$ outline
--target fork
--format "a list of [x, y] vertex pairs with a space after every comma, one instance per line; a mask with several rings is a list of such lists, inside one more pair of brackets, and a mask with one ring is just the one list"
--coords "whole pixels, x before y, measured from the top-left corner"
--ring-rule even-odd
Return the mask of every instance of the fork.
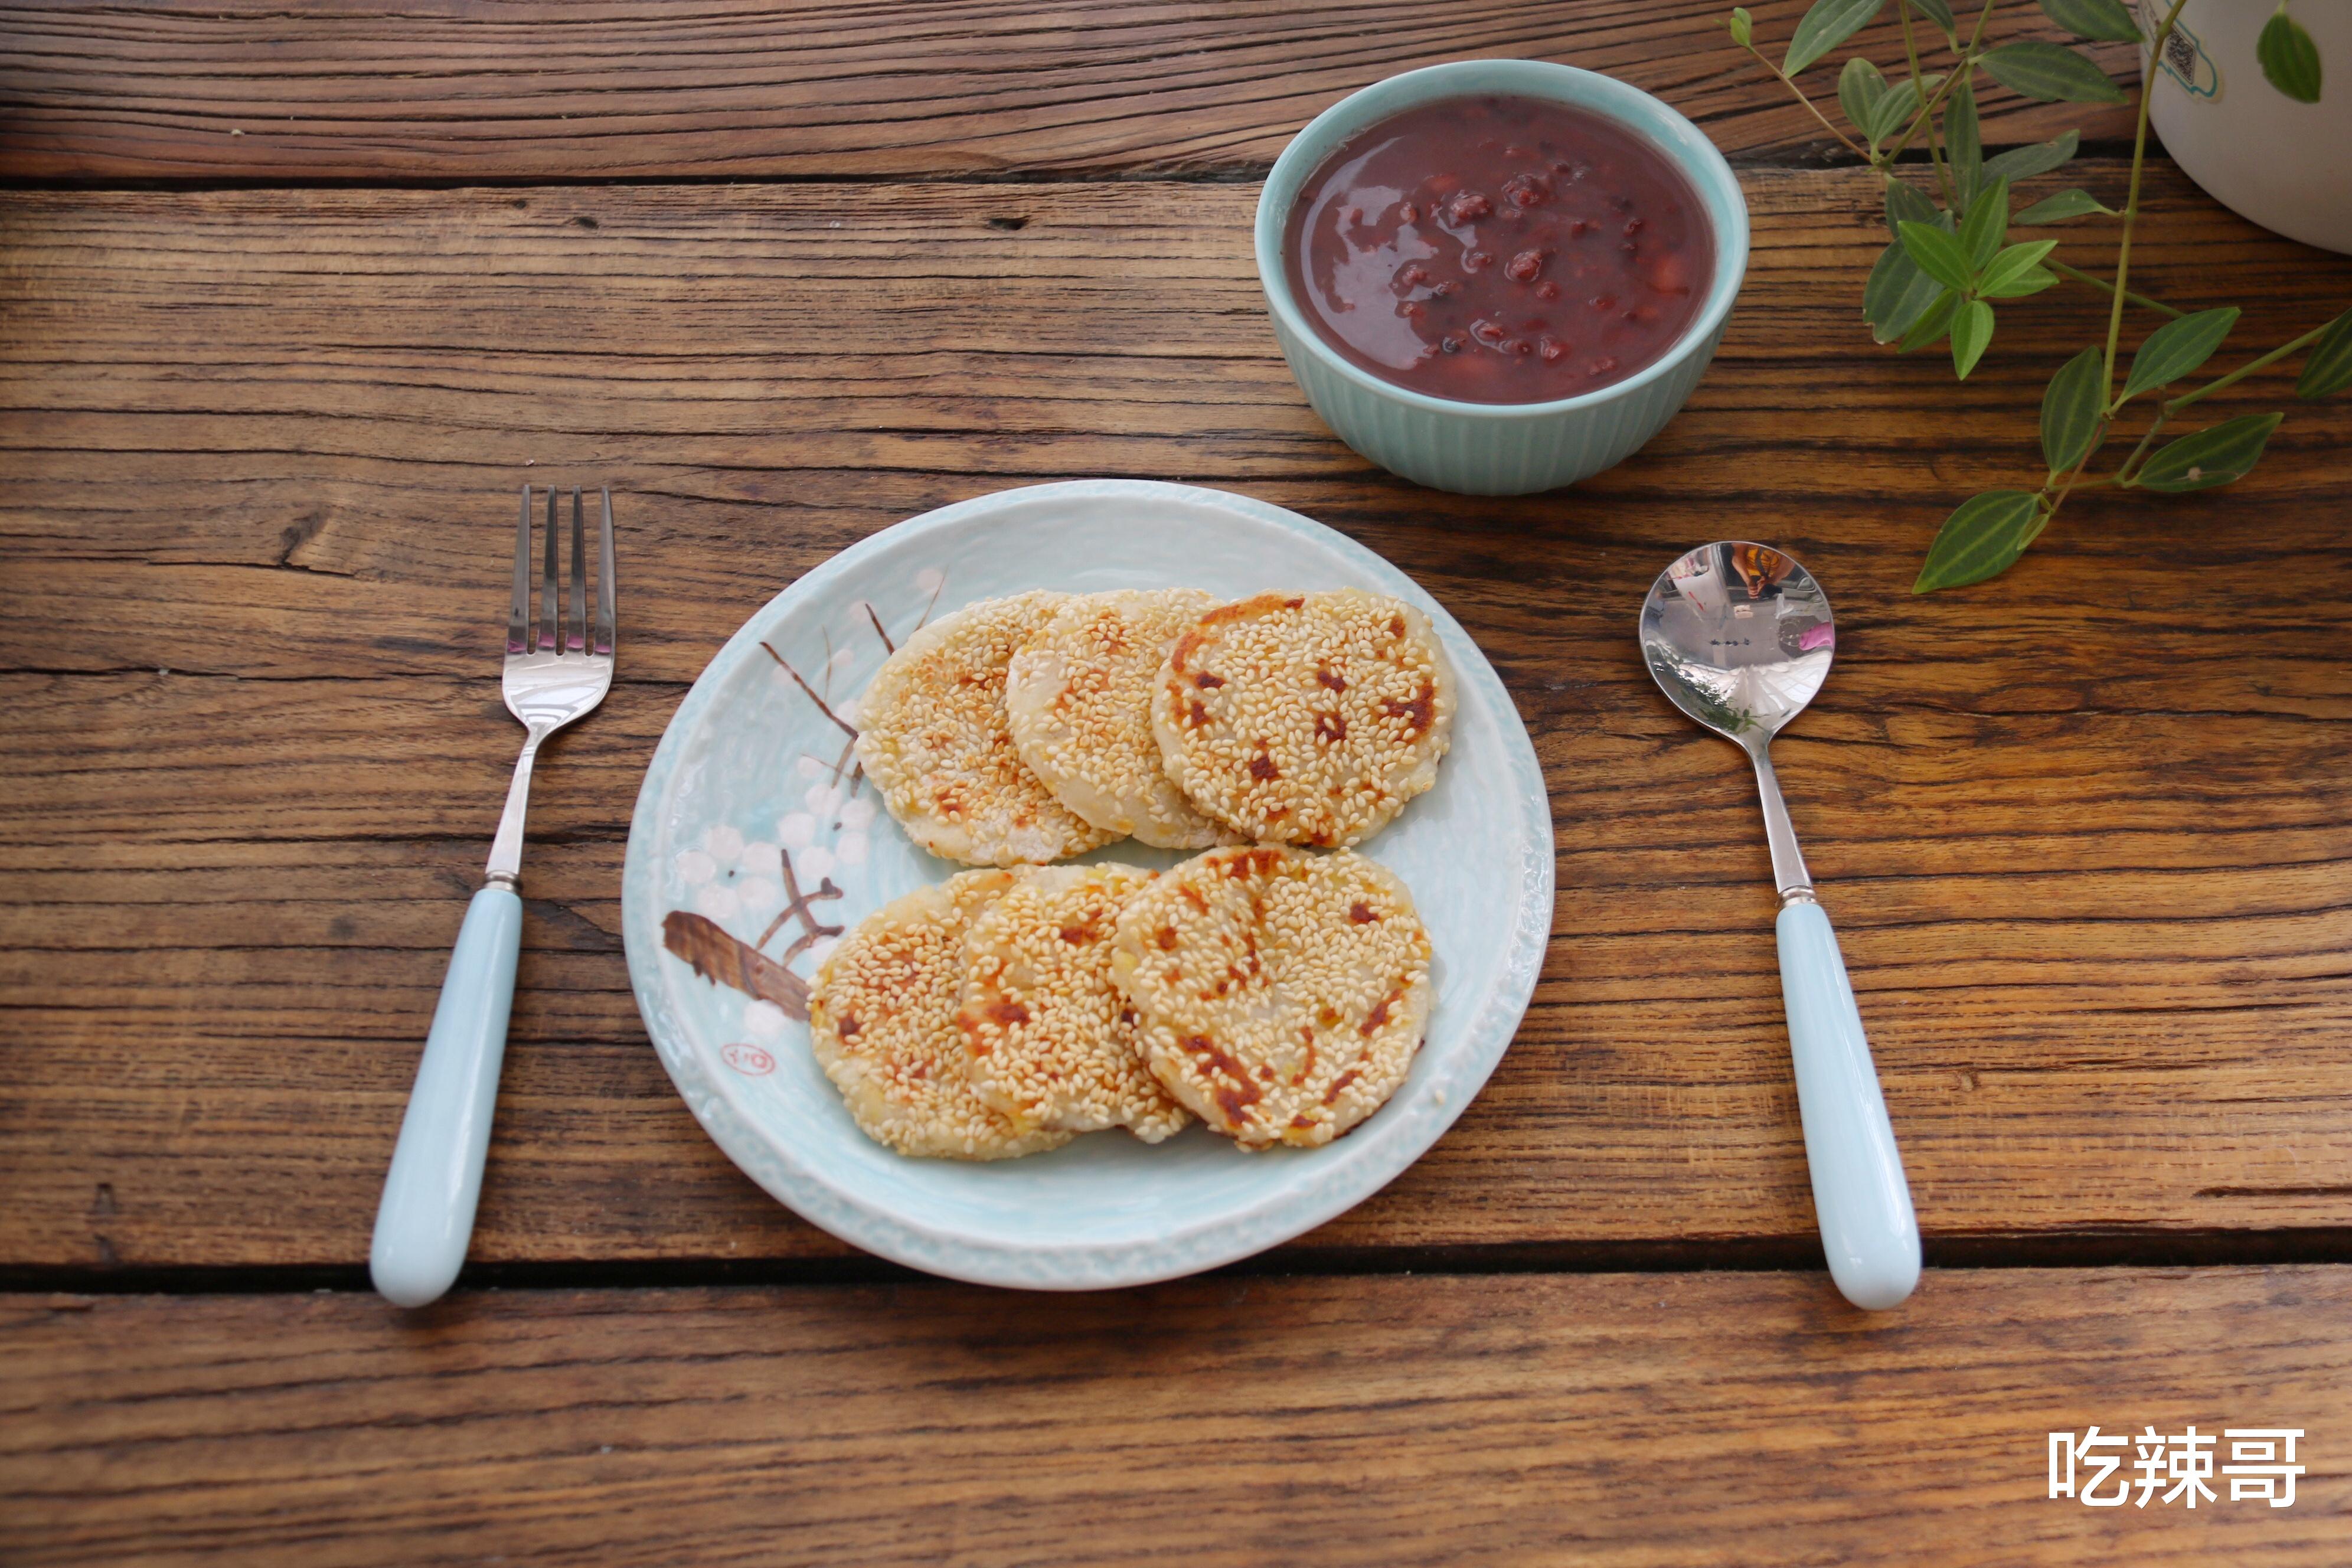
[[558, 491], [550, 487], [540, 616], [531, 617], [532, 486], [522, 489], [503, 677], [504, 702], [527, 731], [480, 889], [472, 897], [450, 961], [389, 1171], [373, 1232], [370, 1263], [373, 1281], [383, 1297], [402, 1307], [423, 1307], [447, 1290], [464, 1262], [476, 1215], [516, 977], [522, 910], [518, 887], [529, 788], [538, 750], [550, 735], [594, 709], [610, 689], [614, 661], [614, 531], [610, 490], [604, 489], [593, 625], [589, 619], [582, 490], [572, 489], [568, 618], [559, 597]]

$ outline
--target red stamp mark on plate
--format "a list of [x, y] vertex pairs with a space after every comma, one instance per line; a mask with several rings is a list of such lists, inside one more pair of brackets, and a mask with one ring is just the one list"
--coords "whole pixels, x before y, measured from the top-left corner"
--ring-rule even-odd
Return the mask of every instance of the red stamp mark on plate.
[[750, 1044], [735, 1043], [723, 1046], [720, 1054], [728, 1064], [736, 1070], [748, 1076], [764, 1076], [773, 1072], [777, 1061], [769, 1051]]

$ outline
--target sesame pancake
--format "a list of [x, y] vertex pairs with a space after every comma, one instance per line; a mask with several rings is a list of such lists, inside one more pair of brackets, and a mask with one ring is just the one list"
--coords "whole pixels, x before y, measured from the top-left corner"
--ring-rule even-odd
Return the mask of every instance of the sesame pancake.
[[1008, 726], [1004, 697], [1007, 665], [1014, 649], [1043, 627], [1064, 596], [1035, 592], [974, 604], [919, 630], [887, 659], [860, 700], [857, 754], [891, 813], [913, 840], [936, 855], [974, 865], [1045, 863], [1092, 848], [1116, 838], [1066, 808], [1022, 763]]
[[1167, 770], [1198, 808], [1251, 839], [1325, 847], [1354, 846], [1379, 829], [1432, 784], [1448, 744], [1456, 696], [1452, 674], [1427, 616], [1400, 600], [1352, 589], [1301, 595], [1265, 594], [1211, 610], [1178, 640], [1158, 679], [1152, 718]]
[[867, 916], [831, 953], [818, 972], [810, 1001], [811, 1046], [821, 1068], [840, 1090], [854, 1120], [867, 1136], [903, 1154], [978, 1161], [1011, 1158], [1057, 1147], [1072, 1135], [1053, 1130], [1020, 1128], [975, 1097], [966, 1072], [966, 1054], [955, 1020], [963, 984], [965, 937], [974, 920], [1013, 885], [1009, 871], [974, 871], [910, 893]]
[[1151, 694], [1171, 647], [1217, 600], [1204, 590], [1176, 588], [1102, 593], [1072, 597], [1011, 658], [1005, 702], [1021, 759], [1068, 809], [1100, 829], [1167, 848], [1202, 848], [1221, 841], [1220, 826], [1196, 810], [1168, 773], [1150, 720]]
[[1113, 937], [1119, 910], [1153, 879], [1153, 873], [1123, 865], [1021, 869], [1013, 886], [974, 921], [966, 939], [964, 998], [957, 1019], [969, 1057], [969, 1079], [977, 1097], [1017, 1125], [1082, 1132], [1125, 1125], [1145, 1142], [1158, 1142], [1191, 1121], [1189, 1114], [1167, 1094], [1142, 1058], [1134, 1013], [1112, 981]]
[[1163, 874], [1128, 902], [1115, 933], [1114, 976], [1141, 1019], [1144, 1049], [1152, 1070], [1175, 1099], [1245, 1148], [1326, 1144], [1376, 1111], [1403, 1080], [1425, 1032], [1432, 998], [1432, 945], [1404, 883], [1380, 864], [1349, 851], [1325, 855], [1265, 846], [1213, 850]]

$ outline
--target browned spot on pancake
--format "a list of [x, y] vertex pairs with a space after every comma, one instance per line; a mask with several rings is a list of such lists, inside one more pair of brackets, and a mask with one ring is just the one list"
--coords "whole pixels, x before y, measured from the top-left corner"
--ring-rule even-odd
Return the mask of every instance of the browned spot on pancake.
[[1205, 705], [1196, 699], [1190, 700], [1186, 715], [1188, 723], [1195, 729], [1206, 727], [1212, 721]]
[[1371, 1011], [1360, 1029], [1360, 1034], [1367, 1037], [1374, 1034], [1389, 1021], [1391, 1007], [1403, 997], [1402, 988], [1391, 991]]
[[1348, 733], [1345, 717], [1335, 712], [1318, 715], [1316, 725], [1316, 733], [1318, 739], [1333, 743], [1342, 742]]
[[1202, 631], [1197, 628], [1185, 632], [1173, 647], [1170, 658], [1171, 667], [1177, 675], [1183, 675], [1186, 671], [1188, 659], [1207, 639]]
[[1346, 691], [1348, 684], [1344, 679], [1326, 666], [1319, 666], [1316, 676], [1318, 683], [1336, 692]]
[[1156, 937], [1158, 944], [1163, 951], [1172, 951], [1178, 945], [1179, 936], [1177, 931], [1172, 925], [1161, 927]]
[[1374, 922], [1380, 918], [1365, 901], [1358, 900], [1352, 904], [1349, 912], [1349, 919], [1352, 923], [1363, 924]]
[[1317, 1124], [1313, 1118], [1305, 1112], [1301, 1112], [1293, 1117], [1288, 1125], [1295, 1130], [1310, 1130]]
[[1387, 625], [1391, 637], [1401, 638], [1404, 637], [1406, 632], [1406, 625], [1402, 616], [1392, 616]]
[[1323, 1104], [1328, 1105], [1333, 1104], [1340, 1093], [1360, 1076], [1360, 1068], [1352, 1067], [1337, 1078], [1323, 1097]]
[[1237, 1124], [1246, 1120], [1248, 1108], [1263, 1099], [1263, 1091], [1253, 1082], [1241, 1063], [1206, 1037], [1195, 1035], [1183, 1037], [1180, 1044], [1196, 1061], [1229, 1082], [1213, 1086], [1212, 1093], [1231, 1123]]
[[1204, 898], [1198, 890], [1187, 885], [1179, 887], [1179, 894], [1199, 912], [1204, 914], [1208, 912], [1208, 906]]
[[1219, 688], [1226, 684], [1223, 679], [1208, 671], [1202, 671], [1193, 677], [1194, 685], [1199, 689], [1205, 689]]
[[[1265, 875], [1281, 865], [1286, 858], [1283, 850], [1267, 847], [1252, 847], [1233, 852], [1225, 861], [1223, 868], [1226, 875], [1236, 879], [1251, 876]], [[1206, 913], [1206, 906], [1203, 902], [1200, 907]], [[1190, 888], [1182, 889], [1190, 894]]]
[[1384, 700], [1381, 708], [1390, 715], [1409, 719], [1405, 732], [1409, 738], [1417, 738], [1431, 727], [1434, 714], [1434, 683], [1424, 680], [1418, 693], [1410, 701], [1399, 701], [1392, 699]]
[[1254, 778], [1263, 781], [1272, 780], [1280, 776], [1276, 765], [1266, 752], [1262, 752], [1251, 759], [1248, 766], [1249, 772]]
[[856, 1016], [853, 1014], [844, 1014], [837, 1024], [836, 1032], [844, 1039], [854, 1037], [860, 1032], [861, 1026]]
[[1102, 934], [1101, 928], [1095, 922], [1091, 921], [1083, 923], [1062, 927], [1059, 933], [1063, 942], [1073, 944], [1082, 944], [1098, 940]]
[[1336, 1026], [1341, 1019], [1341, 1015], [1335, 1009], [1327, 1005], [1321, 1009], [1318, 1015], [1318, 1020], [1323, 1026], [1328, 1028]]
[[1017, 1001], [1000, 999], [987, 1003], [982, 1011], [990, 1021], [1004, 1027], [1027, 1023], [1031, 1016], [1025, 1005]]
[[1300, 1032], [1305, 1049], [1303, 1060], [1298, 1071], [1290, 1081], [1293, 1087], [1299, 1087], [1312, 1071], [1318, 1058], [1313, 1028], [1302, 1026]]

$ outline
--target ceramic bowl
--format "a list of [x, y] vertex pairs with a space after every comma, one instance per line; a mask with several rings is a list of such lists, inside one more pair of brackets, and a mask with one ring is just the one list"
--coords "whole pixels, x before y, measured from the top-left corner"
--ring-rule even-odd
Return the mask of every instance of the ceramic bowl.
[[[1471, 494], [1522, 494], [1570, 484], [1620, 462], [1655, 435], [1682, 405], [1713, 356], [1743, 277], [1748, 248], [1748, 216], [1738, 184], [1727, 162], [1700, 131], [1664, 101], [1605, 75], [1546, 62], [1496, 59], [1447, 63], [1391, 77], [1340, 100], [1308, 124], [1280, 155], [1265, 186], [1255, 216], [1255, 257], [1282, 352], [1314, 409], [1347, 445], [1387, 469], [1435, 489]], [[1516, 405], [1475, 404], [1428, 395], [1396, 385], [1347, 361], [1320, 337], [1291, 295], [1284, 255], [1287, 219], [1299, 190], [1339, 145], [1372, 124], [1423, 101], [1486, 93], [1522, 95], [1565, 102], [1604, 116], [1643, 136], [1678, 170], [1702, 200], [1713, 230], [1717, 260], [1708, 295], [1686, 332], [1658, 360], [1621, 382], [1572, 398]]]

